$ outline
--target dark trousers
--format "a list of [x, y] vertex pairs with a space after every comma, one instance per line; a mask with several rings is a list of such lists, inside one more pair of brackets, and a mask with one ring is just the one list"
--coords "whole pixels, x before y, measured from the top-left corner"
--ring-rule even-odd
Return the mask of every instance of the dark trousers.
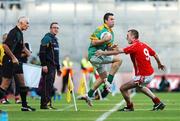
[[44, 73], [43, 71], [42, 76], [39, 86], [39, 88], [41, 99], [41, 106], [47, 106], [49, 102], [51, 105], [51, 99], [52, 97], [55, 93], [55, 89], [53, 85], [54, 84], [56, 69], [54, 66], [50, 65], [48, 65], [48, 73]]
[[68, 83], [69, 73], [70, 73], [70, 69], [68, 69], [67, 68], [66, 73], [63, 77], [62, 89], [61, 92], [64, 93], [65, 93], [66, 88]]

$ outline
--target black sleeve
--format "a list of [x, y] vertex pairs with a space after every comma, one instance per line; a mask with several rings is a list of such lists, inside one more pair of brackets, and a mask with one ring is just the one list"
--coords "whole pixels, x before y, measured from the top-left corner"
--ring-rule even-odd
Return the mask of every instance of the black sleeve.
[[60, 64], [57, 65], [57, 69], [59, 72], [60, 68]]
[[[53, 49], [55, 58], [56, 65], [56, 69], [59, 70], [60, 70], [59, 57], [59, 51], [54, 51]], [[59, 46], [58, 47], [59, 49]]]
[[58, 52], [57, 57], [58, 59], [56, 60], [57, 66], [57, 70], [60, 70], [60, 65], [59, 60], [59, 54]]
[[47, 65], [46, 62], [46, 48], [47, 46], [40, 45], [39, 56], [41, 64], [41, 66], [46, 66]]
[[14, 51], [15, 48], [17, 43], [15, 42], [17, 41], [13, 41], [16, 39], [16, 32], [12, 30], [11, 30], [8, 35], [7, 38], [4, 43], [5, 44], [8, 46], [11, 51]]
[[40, 49], [39, 52], [39, 56], [41, 64], [41, 66], [46, 66], [47, 65], [46, 58], [46, 52], [51, 40], [51, 38], [50, 37], [45, 35], [41, 41]]

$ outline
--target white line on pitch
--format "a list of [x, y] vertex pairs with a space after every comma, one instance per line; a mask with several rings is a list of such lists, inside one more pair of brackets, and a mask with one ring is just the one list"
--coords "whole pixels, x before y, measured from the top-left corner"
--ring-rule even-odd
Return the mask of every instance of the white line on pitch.
[[58, 109], [57, 111], [63, 111], [70, 108], [74, 106], [75, 105], [70, 105], [62, 109]]
[[[121, 102], [115, 105], [112, 109], [107, 112], [106, 112], [97, 119], [96, 121], [103, 121], [114, 112], [118, 110], [120, 106], [122, 106], [125, 102], [123, 99]], [[134, 93], [130, 96], [132, 97], [135, 96], [136, 93]]]

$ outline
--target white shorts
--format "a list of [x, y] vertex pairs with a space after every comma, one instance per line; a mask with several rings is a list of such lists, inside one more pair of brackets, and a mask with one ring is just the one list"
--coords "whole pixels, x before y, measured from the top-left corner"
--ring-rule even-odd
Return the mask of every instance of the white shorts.
[[95, 68], [99, 74], [100, 74], [106, 71], [105, 66], [105, 64], [108, 64], [113, 62], [113, 56], [102, 56], [96, 57], [98, 56], [92, 56], [90, 60], [90, 61], [93, 66], [94, 68], [95, 66]]
[[148, 76], [144, 76], [138, 75], [140, 76], [134, 76], [133, 78], [134, 82], [135, 82], [140, 85], [146, 85], [150, 83], [154, 77], [154, 74], [152, 74]]

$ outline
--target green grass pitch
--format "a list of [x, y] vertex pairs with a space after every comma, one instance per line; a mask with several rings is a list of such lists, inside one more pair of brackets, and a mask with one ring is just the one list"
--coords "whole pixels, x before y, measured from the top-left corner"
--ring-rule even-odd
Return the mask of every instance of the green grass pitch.
[[[36, 108], [38, 110], [35, 112], [24, 112], [20, 111], [20, 107], [22, 107], [18, 104], [14, 104], [14, 100], [11, 100], [11, 104], [0, 104], [0, 109], [8, 112], [8, 115], [9, 121], [95, 121], [105, 113], [112, 109], [114, 106], [122, 100], [122, 95], [118, 94], [114, 96], [109, 95], [107, 100], [100, 101], [100, 100], [93, 101], [94, 106], [90, 108], [87, 105], [83, 100], [77, 100], [77, 104], [78, 110], [77, 112], [74, 110], [73, 103], [68, 104], [65, 99], [65, 95], [63, 95], [61, 100], [53, 102], [54, 106], [55, 107], [59, 109], [57, 110], [40, 110], [39, 107], [39, 100], [35, 100], [28, 98], [29, 102], [29, 106], [30, 105]], [[180, 93], [157, 93], [157, 97], [158, 95], [163, 101], [166, 105], [166, 106], [165, 110], [161, 111], [150, 111], [152, 108], [152, 104], [151, 100], [144, 95], [140, 93], [137, 93], [132, 99], [134, 103], [135, 108], [135, 112], [118, 112], [116, 111], [109, 115], [105, 120], [106, 121], [180, 121]], [[121, 108], [124, 106], [122, 104]]]

